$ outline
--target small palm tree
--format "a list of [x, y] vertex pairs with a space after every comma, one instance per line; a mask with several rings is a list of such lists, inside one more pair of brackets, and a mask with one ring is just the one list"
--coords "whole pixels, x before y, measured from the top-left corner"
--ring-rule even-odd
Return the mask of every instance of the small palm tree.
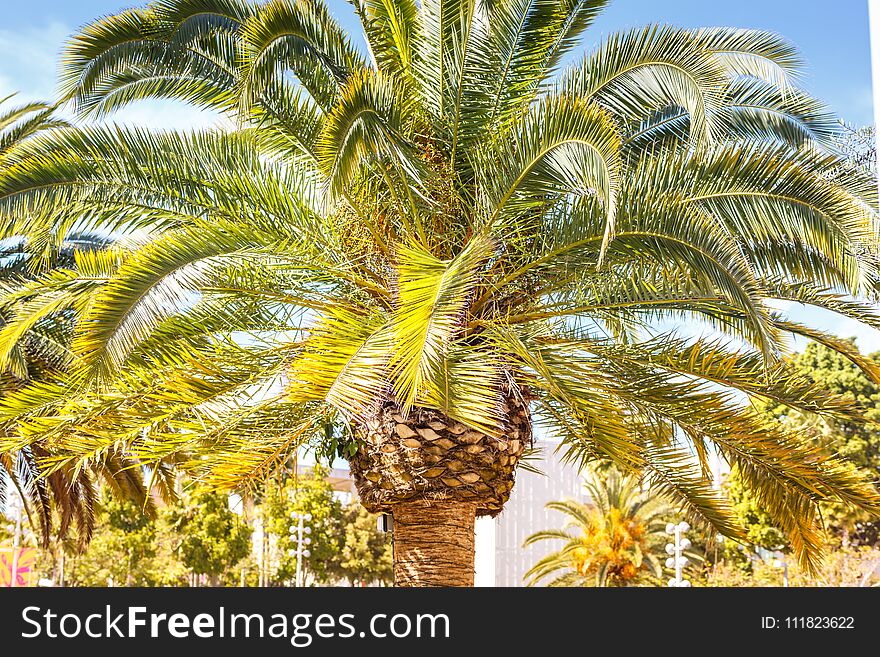
[[[778, 301], [811, 304], [880, 327], [873, 305], [880, 289], [876, 179], [858, 170], [839, 176], [835, 118], [796, 86], [799, 54], [779, 36], [758, 31], [649, 27], [610, 36], [564, 73], [558, 66], [607, 3], [603, 0], [530, 1], [360, 0], [354, 3], [370, 48], [358, 52], [321, 0], [166, 0], [97, 20], [74, 37], [62, 57], [62, 93], [77, 113], [94, 119], [143, 98], [175, 98], [227, 114], [235, 130], [174, 134], [96, 124], [32, 142], [12, 169], [0, 173], [0, 210], [22, 234], [61, 236], [72, 224], [146, 238], [117, 252], [108, 277], [48, 274], [20, 300], [45, 311], [19, 317], [0, 345], [1, 356], [44, 315], [72, 313], [72, 366], [50, 383], [30, 386], [0, 401], [0, 420], [9, 431], [0, 448], [49, 441], [52, 467], [82, 467], [117, 449], [139, 463], [174, 459], [214, 486], [247, 488], [307, 444], [348, 458], [364, 506], [395, 518], [395, 582], [402, 585], [467, 585], [473, 582], [473, 518], [502, 511], [537, 420], [559, 439], [564, 455], [580, 465], [602, 457], [645, 477], [684, 508], [690, 518], [736, 537], [741, 533], [706, 475], [711, 448], [737, 466], [806, 564], [815, 564], [821, 543], [816, 503], [831, 497], [876, 513], [880, 504], [875, 488], [808, 441], [755, 412], [742, 398], [753, 396], [833, 416], [859, 417], [848, 402], [794, 373], [781, 357], [792, 334], [831, 345], [880, 380], [878, 368], [850, 345], [775, 310]], [[705, 323], [716, 329], [718, 340], [704, 337]]]
[[636, 478], [623, 475], [613, 468], [604, 473], [593, 473], [583, 485], [589, 497], [587, 504], [569, 500], [548, 503], [546, 508], [562, 512], [567, 518], [564, 529], [537, 532], [526, 539], [524, 547], [546, 540], [564, 540], [566, 545], [537, 562], [525, 575], [531, 586], [550, 576], [558, 574], [547, 586], [627, 586], [656, 581], [663, 575], [658, 556], [662, 551], [665, 540], [665, 519], [671, 510], [665, 500], [642, 488]]

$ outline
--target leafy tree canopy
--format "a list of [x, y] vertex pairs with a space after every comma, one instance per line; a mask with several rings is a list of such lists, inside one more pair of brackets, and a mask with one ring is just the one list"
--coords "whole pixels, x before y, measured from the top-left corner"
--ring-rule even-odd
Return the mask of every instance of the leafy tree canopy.
[[[860, 407], [863, 412], [858, 419], [824, 417], [779, 405], [767, 404], [765, 410], [845, 459], [868, 478], [876, 481], [880, 476], [880, 386], [853, 363], [836, 351], [820, 344], [813, 343], [792, 359], [792, 364], [803, 376], [832, 390]], [[735, 471], [731, 476], [729, 492], [736, 512], [747, 528], [749, 540], [755, 545], [777, 550], [787, 544], [777, 525], [763, 509], [761, 504], [744, 487]], [[845, 535], [846, 539], [873, 544], [880, 538], [875, 517], [834, 503], [824, 503], [822, 507], [826, 524], [835, 534]], [[867, 357], [877, 361], [880, 353]]]
[[307, 573], [318, 583], [329, 583], [335, 575], [335, 569], [344, 537], [343, 507], [326, 478], [328, 468], [318, 465], [307, 473], [288, 476], [281, 487], [270, 483], [264, 502], [264, 510], [269, 530], [276, 536], [280, 557], [280, 566], [275, 576], [281, 581], [293, 581], [296, 569], [296, 544], [291, 531], [297, 524], [291, 517], [293, 513], [311, 514], [312, 518], [306, 523], [311, 529], [309, 550], [310, 556], [304, 559], [303, 565]]
[[344, 527], [345, 537], [341, 553], [338, 558], [339, 574], [354, 585], [378, 583], [389, 584], [392, 579], [392, 554], [391, 535], [377, 530], [377, 516], [369, 513], [360, 504], [352, 504], [347, 507]]
[[178, 548], [182, 563], [194, 573], [209, 575], [215, 582], [217, 577], [231, 568], [249, 554], [251, 530], [240, 516], [232, 511], [226, 494], [202, 490], [196, 490], [187, 497], [186, 504], [171, 510], [170, 522], [181, 538]]

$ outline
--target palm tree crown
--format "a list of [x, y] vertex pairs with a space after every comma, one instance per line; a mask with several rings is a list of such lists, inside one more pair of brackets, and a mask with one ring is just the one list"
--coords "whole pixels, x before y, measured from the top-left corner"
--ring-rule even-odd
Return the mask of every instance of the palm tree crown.
[[56, 130], [30, 141], [0, 175], [0, 212], [15, 219], [6, 233], [56, 236], [80, 224], [131, 239], [103, 263], [111, 270], [93, 286], [74, 270], [52, 270], [18, 299], [44, 311], [16, 318], [15, 331], [3, 331], [0, 364], [40, 318], [74, 309], [75, 329], [64, 337], [74, 358], [64, 374], [4, 398], [0, 418], [11, 428], [1, 447], [20, 448], [38, 439], [52, 444], [51, 467], [85, 464], [117, 450], [144, 463], [174, 459], [217, 485], [238, 486], [257, 480], [306, 442], [354, 459], [363, 492], [378, 508], [412, 496], [463, 500], [494, 496], [478, 513], [501, 508], [532, 422], [509, 414], [525, 407], [576, 463], [608, 457], [625, 471], [639, 473], [697, 520], [735, 537], [739, 532], [707, 475], [712, 450], [737, 468], [809, 565], [820, 546], [816, 502], [829, 497], [877, 512], [878, 493], [836, 459], [752, 410], [747, 398], [756, 397], [835, 417], [857, 417], [858, 408], [794, 372], [783, 360], [791, 336], [800, 335], [835, 348], [880, 380], [880, 369], [847, 343], [788, 317], [774, 301], [818, 306], [878, 327], [877, 181], [855, 170], [841, 177], [834, 116], [796, 86], [801, 63], [797, 51], [777, 35], [751, 30], [650, 27], [611, 35], [565, 71], [559, 67], [607, 2], [599, 0], [357, 0], [369, 52], [359, 52], [320, 0], [163, 0], [96, 21], [72, 37], [62, 60], [61, 94], [80, 115], [95, 119], [143, 98], [177, 98], [229, 115], [236, 129], [167, 134], [102, 125]]

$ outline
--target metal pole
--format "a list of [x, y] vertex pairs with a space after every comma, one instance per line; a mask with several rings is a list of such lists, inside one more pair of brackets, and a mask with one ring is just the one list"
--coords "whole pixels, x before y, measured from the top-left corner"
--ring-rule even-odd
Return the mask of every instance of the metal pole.
[[11, 576], [10, 587], [17, 587], [17, 575], [19, 556], [19, 551], [21, 531], [22, 511], [22, 506], [18, 504], [17, 509], [16, 524], [13, 542], [13, 549], [11, 571]]
[[683, 578], [683, 569], [688, 560], [683, 555], [684, 550], [689, 548], [691, 544], [689, 540], [683, 536], [691, 528], [687, 522], [683, 521], [677, 524], [668, 523], [666, 527], [666, 534], [671, 537], [672, 542], [666, 544], [665, 550], [669, 557], [666, 561], [666, 567], [670, 569], [674, 570], [674, 577], [670, 578], [666, 584], [670, 587], [690, 587], [690, 581]]
[[682, 579], [682, 562], [681, 558], [682, 554], [681, 545], [681, 527], [676, 523], [675, 530], [675, 548], [676, 584], [680, 587]]
[[302, 574], [303, 542], [304, 519], [302, 515], [299, 516], [297, 531], [297, 554], [296, 577], [296, 587], [303, 587]]
[[267, 547], [268, 543], [268, 524], [265, 518], [261, 518], [259, 568], [259, 586], [264, 587], [268, 586], [268, 551]]
[[264, 556], [264, 546], [265, 536], [263, 526], [261, 521], [260, 539], [259, 550], [258, 573], [258, 586], [263, 588], [264, 584], [264, 578], [263, 574], [264, 568], [263, 564]]

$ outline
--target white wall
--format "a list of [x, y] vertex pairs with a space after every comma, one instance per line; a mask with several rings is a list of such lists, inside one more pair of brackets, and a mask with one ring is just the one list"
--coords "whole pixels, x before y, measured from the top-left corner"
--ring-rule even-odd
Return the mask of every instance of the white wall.
[[495, 520], [487, 516], [476, 519], [475, 527], [475, 574], [474, 585], [478, 587], [491, 587], [495, 585], [496, 546], [495, 541]]
[[585, 499], [580, 476], [575, 467], [563, 464], [554, 453], [556, 443], [543, 441], [535, 444], [544, 457], [531, 463], [544, 473], [540, 475], [520, 469], [517, 474], [517, 480], [510, 499], [501, 514], [495, 519], [483, 518], [478, 520], [476, 531], [475, 586], [524, 587], [523, 575], [538, 560], [560, 546], [549, 542], [536, 544], [527, 548], [522, 547], [523, 542], [530, 534], [543, 529], [559, 527], [563, 520], [561, 514], [548, 511], [543, 507], [547, 502], [564, 499]]

